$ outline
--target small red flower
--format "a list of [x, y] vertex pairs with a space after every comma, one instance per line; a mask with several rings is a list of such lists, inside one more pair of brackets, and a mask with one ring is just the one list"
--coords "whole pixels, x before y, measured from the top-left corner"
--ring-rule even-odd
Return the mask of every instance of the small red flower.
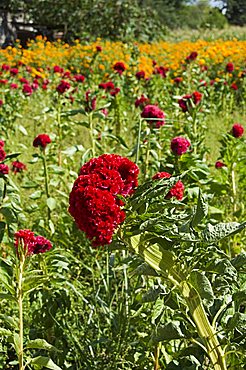
[[0, 166], [0, 174], [3, 174], [4, 175], [9, 173], [9, 169], [8, 165], [7, 165], [3, 163], [1, 163]]
[[40, 134], [34, 139], [33, 144], [34, 147], [39, 147], [39, 146], [44, 149], [45, 149], [48, 144], [52, 142], [51, 141], [50, 137], [46, 134]]
[[[165, 124], [164, 117], [165, 119], [165, 115], [164, 113], [158, 106], [154, 105], [146, 105], [143, 110], [141, 114], [141, 117], [146, 119], [146, 120], [151, 126], [155, 128], [159, 128]], [[156, 120], [156, 119], [160, 119], [161, 120]]]
[[235, 123], [232, 128], [232, 134], [235, 138], [239, 138], [243, 136], [244, 132], [244, 128], [241, 124], [237, 123]]
[[116, 96], [120, 91], [120, 88], [116, 87], [110, 91], [110, 95], [112, 96]]
[[216, 169], [224, 167], [227, 165], [225, 164], [224, 163], [220, 161], [216, 161], [215, 166], [215, 168], [218, 168]]
[[63, 73], [64, 71], [65, 70], [61, 67], [57, 65], [56, 64], [53, 68], [53, 72], [56, 73]]
[[6, 85], [8, 82], [8, 80], [6, 79], [0, 79], [0, 84]]
[[230, 73], [234, 71], [234, 64], [230, 62], [228, 63], [227, 64], [225, 68], [226, 72]]
[[21, 172], [22, 172], [27, 169], [26, 165], [23, 163], [19, 161], [15, 161], [13, 162], [12, 163], [12, 170], [14, 173], [15, 174]]
[[187, 152], [187, 151], [191, 144], [186, 138], [182, 137], [176, 137], [172, 139], [171, 144], [171, 149], [173, 153], [179, 156]]
[[10, 66], [6, 64], [2, 64], [2, 70], [5, 71], [9, 71], [10, 70]]
[[44, 253], [52, 248], [52, 245], [50, 241], [45, 238], [41, 236], [35, 236], [33, 232], [28, 229], [24, 229], [26, 230], [20, 230], [15, 233], [15, 245], [17, 253], [19, 256], [21, 250], [27, 257], [33, 254], [35, 254]]
[[61, 94], [62, 94], [68, 90], [69, 90], [71, 86], [69, 82], [64, 80], [61, 80], [60, 84], [56, 87], [56, 91]]
[[186, 61], [188, 62], [193, 61], [197, 58], [198, 54], [195, 50], [193, 53], [192, 51], [190, 55], [186, 57]]
[[103, 90], [109, 91], [113, 90], [115, 87], [114, 83], [111, 81], [109, 81], [105, 83], [101, 83], [97, 86], [101, 89], [105, 89]]
[[0, 99], [0, 108], [3, 104], [3, 101], [4, 100]]
[[5, 144], [6, 143], [2, 140], [0, 140], [0, 148], [3, 148]]
[[238, 90], [238, 87], [236, 83], [232, 83], [230, 87], [232, 88], [230, 89], [236, 90], [234, 91]]
[[18, 74], [19, 72], [18, 68], [11, 68], [10, 71], [10, 73], [14, 76]]
[[158, 67], [155, 67], [153, 74], [158, 74], [162, 76], [164, 79], [166, 76], [167, 71], [168, 73], [169, 68], [162, 66]]
[[173, 81], [177, 84], [183, 83], [181, 82], [183, 81], [182, 77], [176, 77], [176, 79], [175, 77]]
[[32, 95], [33, 91], [32, 87], [28, 84], [24, 84], [23, 87], [22, 91], [25, 95], [29, 96]]
[[18, 89], [18, 85], [14, 83], [11, 83], [10, 86], [11, 89]]
[[141, 70], [142, 71], [138, 71], [136, 74], [136, 77], [138, 80], [146, 78], [145, 77], [145, 71]]
[[139, 107], [142, 109], [145, 109], [143, 108], [147, 105], [149, 105], [150, 101], [150, 99], [146, 97], [146, 96], [142, 94], [140, 98], [137, 98], [135, 102], [135, 106], [136, 108]]
[[[178, 200], [182, 200], [183, 199], [184, 189], [184, 185], [179, 179], [178, 182], [172, 187], [168, 193], [165, 198], [168, 199], [174, 197]], [[166, 178], [170, 178], [171, 176], [172, 175], [167, 172], [160, 172], [158, 173], [152, 177], [153, 180], [157, 179]]]
[[80, 74], [76, 74], [78, 75], [74, 75], [74, 78], [76, 82], [78, 82], [83, 83], [85, 80], [85, 76], [84, 76]]
[[122, 74], [126, 69], [126, 67], [124, 63], [122, 62], [116, 62], [113, 67], [113, 68], [119, 75], [123, 75]]
[[102, 47], [99, 45], [96, 46], [96, 51], [98, 52], [102, 52]]
[[6, 157], [6, 153], [3, 148], [4, 147], [0, 147], [0, 162], [4, 161], [4, 160]]

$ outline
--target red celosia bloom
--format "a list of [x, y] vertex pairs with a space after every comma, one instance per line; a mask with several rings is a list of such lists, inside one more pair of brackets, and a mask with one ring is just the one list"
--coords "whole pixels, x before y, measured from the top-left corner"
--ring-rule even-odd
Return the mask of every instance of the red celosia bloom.
[[96, 46], [96, 51], [99, 52], [103, 51], [102, 50], [102, 47], [99, 45]]
[[31, 86], [33, 90], [37, 90], [39, 86], [39, 84], [34, 82], [33, 82]]
[[101, 113], [106, 117], [107, 117], [109, 112], [108, 111], [106, 108], [104, 108], [100, 110]]
[[224, 167], [227, 165], [225, 164], [224, 163], [220, 161], [216, 161], [215, 166], [215, 168], [218, 168], [216, 169]]
[[137, 98], [135, 102], [135, 106], [136, 108], [139, 107], [142, 109], [147, 105], [150, 103], [150, 99], [145, 96], [142, 94], [140, 98]]
[[15, 174], [23, 171], [27, 169], [26, 165], [23, 163], [19, 161], [16, 161], [12, 162], [12, 170], [14, 173]]
[[113, 67], [114, 70], [121, 75], [122, 75], [122, 73], [126, 70], [126, 66], [125, 65], [123, 62], [116, 62]]
[[2, 140], [0, 140], [0, 148], [3, 148], [5, 144], [6, 143]]
[[169, 68], [162, 66], [158, 67], [156, 67], [153, 73], [154, 74], [158, 74], [162, 76], [164, 79], [166, 76], [166, 72], [168, 72]]
[[234, 64], [230, 62], [228, 64], [227, 62], [226, 69], [225, 67], [226, 72], [230, 73], [234, 71]]
[[[146, 119], [146, 120], [151, 126], [155, 128], [159, 128], [165, 124], [164, 117], [165, 119], [165, 115], [164, 113], [158, 106], [154, 105], [146, 105], [143, 110], [141, 114], [141, 117]], [[161, 119], [159, 120], [150, 120], [152, 119]]]
[[6, 79], [0, 79], [0, 84], [6, 85], [8, 82], [8, 80]]
[[64, 71], [65, 70], [61, 67], [57, 65], [56, 64], [53, 68], [53, 72], [56, 73], [63, 73]]
[[19, 79], [20, 83], [25, 84], [29, 84], [29, 82], [25, 77], [24, 79], [23, 77]]
[[63, 79], [57, 87], [56, 86], [56, 91], [61, 94], [62, 94], [66, 91], [70, 89], [71, 86], [69, 82], [64, 80]]
[[210, 86], [213, 86], [215, 84], [215, 80], [210, 80]]
[[110, 91], [110, 95], [112, 96], [116, 96], [120, 91], [120, 88], [116, 87]]
[[65, 71], [62, 76], [64, 78], [68, 78], [68, 80], [71, 76], [71, 72], [69, 71]]
[[177, 84], [183, 83], [181, 82], [183, 81], [182, 77], [176, 77], [176, 79], [175, 77], [173, 81]]
[[14, 83], [11, 83], [10, 86], [11, 89], [17, 89], [18, 87], [18, 85]]
[[145, 71], [141, 70], [142, 71], [138, 71], [136, 74], [136, 77], [138, 80], [146, 78], [145, 77]]
[[195, 91], [192, 95], [193, 100], [195, 104], [195, 105], [199, 104], [202, 98], [202, 93], [201, 93], [197, 91]]
[[183, 112], [187, 112], [192, 106], [190, 101], [192, 98], [193, 103], [196, 105], [198, 105], [200, 102], [202, 98], [202, 94], [200, 92], [196, 91], [194, 93], [190, 94], [188, 94], [182, 97], [182, 99], [180, 99], [179, 98], [178, 103]]
[[241, 124], [237, 123], [235, 123], [232, 128], [232, 134], [235, 138], [239, 138], [243, 136], [244, 132], [244, 128]]
[[97, 86], [101, 89], [103, 89], [109, 91], [114, 89], [115, 87], [114, 83], [111, 81], [109, 81], [105, 83], [101, 83]]
[[84, 76], [80, 74], [76, 74], [78, 75], [74, 75], [74, 78], [76, 82], [78, 82], [83, 83], [85, 80], [85, 76]]
[[0, 162], [4, 161], [5, 157], [6, 159], [6, 154], [3, 148], [4, 147], [0, 147]]
[[193, 53], [192, 51], [190, 55], [186, 57], [186, 61], [193, 61], [197, 58], [198, 54], [198, 53], [194, 51]]
[[40, 134], [34, 139], [33, 144], [33, 146], [36, 147], [40, 146], [41, 148], [45, 149], [48, 144], [52, 142], [51, 141], [50, 137], [46, 134]]
[[11, 67], [10, 72], [12, 75], [17, 75], [19, 72], [18, 68], [12, 68]]
[[86, 102], [85, 110], [88, 112], [90, 112], [96, 109], [96, 96], [91, 96], [91, 94], [90, 90], [87, 90], [85, 94], [85, 104]]
[[186, 138], [182, 137], [176, 137], [172, 139], [171, 144], [171, 149], [173, 153], [179, 156], [187, 152], [187, 151], [191, 144], [190, 143]]
[[32, 87], [28, 84], [24, 84], [23, 87], [22, 91], [25, 95], [29, 96], [32, 95], [33, 91]]
[[4, 100], [0, 99], [0, 108], [3, 104], [3, 101]]
[[11, 70], [10, 69], [10, 66], [6, 64], [3, 64], [2, 66], [2, 70], [7, 71]]
[[7, 165], [3, 163], [1, 163], [0, 166], [0, 174], [3, 174], [4, 175], [9, 173], [9, 169], [8, 165]]
[[156, 60], [152, 60], [152, 65], [154, 66], [158, 65], [157, 64]]
[[[183, 199], [184, 189], [184, 185], [179, 179], [178, 182], [172, 187], [168, 193], [165, 198], [168, 199], [169, 199], [172, 197], [176, 197], [177, 200], [181, 200]], [[170, 178], [171, 176], [172, 175], [167, 172], [160, 172], [158, 173], [152, 177], [153, 180], [157, 179], [166, 178]]]
[[112, 154], [104, 154], [100, 156], [92, 159], [81, 167], [79, 175], [85, 175], [100, 172], [104, 167], [111, 170], [115, 170], [120, 174], [122, 181], [123, 179], [124, 186], [119, 193], [124, 196], [131, 195], [134, 191], [134, 190], [138, 185], [138, 178], [139, 170], [138, 166], [127, 158], [118, 155]]
[[237, 89], [238, 91], [238, 87], [236, 83], [232, 83], [230, 87], [234, 90], [236, 91]]
[[17, 252], [19, 256], [21, 251], [27, 256], [34, 254], [44, 253], [52, 248], [51, 242], [45, 238], [41, 236], [36, 237], [32, 231], [27, 229], [25, 230], [19, 230], [19, 231], [15, 233], [15, 245]]

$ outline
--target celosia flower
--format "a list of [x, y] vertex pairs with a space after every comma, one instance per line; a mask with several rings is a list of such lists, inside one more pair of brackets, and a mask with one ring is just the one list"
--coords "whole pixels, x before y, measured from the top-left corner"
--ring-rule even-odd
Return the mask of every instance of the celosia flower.
[[4, 175], [9, 173], [9, 169], [8, 165], [7, 165], [3, 163], [1, 163], [0, 166], [0, 174], [3, 174]]
[[65, 70], [61, 67], [57, 65], [56, 64], [53, 68], [53, 72], [56, 73], [63, 73], [64, 71]]
[[12, 170], [14, 173], [15, 174], [21, 172], [22, 172], [27, 169], [26, 165], [23, 163], [19, 161], [13, 161], [12, 164]]
[[87, 90], [85, 94], [85, 104], [86, 102], [85, 110], [88, 112], [90, 112], [96, 109], [96, 96], [91, 96], [91, 94], [90, 90]]
[[3, 101], [4, 100], [0, 99], [0, 108], [3, 104]]
[[76, 74], [78, 75], [74, 75], [74, 78], [76, 82], [78, 82], [83, 83], [85, 79], [85, 76], [84, 76], [80, 74]]
[[[164, 113], [158, 106], [154, 105], [146, 105], [143, 110], [141, 114], [141, 117], [146, 119], [146, 120], [151, 126], [155, 128], [159, 128], [165, 124], [164, 117], [165, 119], [165, 115]], [[150, 120], [152, 119], [156, 119], [154, 120]], [[156, 120], [157, 119], [161, 119], [160, 120]]]
[[175, 77], [173, 81], [177, 84], [183, 83], [181, 82], [183, 81], [182, 77], [176, 77], [176, 79]]
[[39, 146], [44, 149], [45, 149], [48, 144], [52, 142], [51, 141], [50, 137], [46, 134], [40, 134], [34, 139], [33, 144], [34, 147], [39, 147]]
[[193, 61], [197, 58], [198, 54], [195, 50], [193, 53], [192, 51], [190, 55], [186, 57], [186, 61], [187, 61], [190, 62], [188, 61]]
[[11, 89], [17, 89], [18, 87], [18, 85], [14, 83], [11, 83], [10, 86]]
[[140, 98], [137, 98], [135, 102], [135, 106], [136, 108], [139, 107], [142, 109], [147, 105], [150, 103], [150, 99], [145, 96], [142, 94]]
[[97, 86], [101, 89], [103, 89], [109, 91], [115, 88], [115, 86], [113, 82], [111, 81], [109, 81], [105, 83], [101, 83]]
[[6, 143], [2, 140], [0, 140], [0, 148], [3, 148], [5, 144]]
[[0, 79], [0, 84], [6, 85], [8, 82], [8, 80], [6, 79]]
[[182, 137], [176, 137], [172, 139], [171, 144], [171, 149], [173, 153], [179, 156], [187, 152], [187, 151], [191, 144], [190, 143], [186, 138]]
[[136, 76], [136, 77], [138, 80], [146, 78], [145, 77], [145, 71], [141, 70], [142, 71], [138, 71], [135, 76]]
[[193, 91], [192, 97], [195, 104], [195, 105], [199, 104], [202, 98], [202, 93], [201, 93], [197, 91], [195, 91], [194, 93]]
[[62, 94], [66, 91], [70, 89], [71, 86], [69, 82], [64, 80], [63, 79], [57, 87], [56, 86], [56, 91], [61, 94]]
[[18, 68], [12, 68], [11, 67], [10, 72], [12, 75], [17, 75], [19, 72]]
[[29, 81], [25, 78], [22, 77], [19, 79], [20, 83], [25, 84], [29, 84]]
[[239, 138], [243, 136], [244, 132], [244, 128], [241, 124], [237, 123], [235, 123], [232, 128], [232, 134], [235, 138]]
[[[184, 189], [184, 183], [183, 185], [182, 181], [178, 180], [176, 184], [172, 187], [168, 193], [165, 198], [168, 199], [174, 197], [178, 200], [182, 200], [183, 199]], [[158, 173], [152, 177], [153, 180], [157, 179], [166, 178], [170, 178], [171, 176], [172, 175], [167, 172], [160, 172]]]
[[191, 99], [195, 105], [198, 105], [200, 102], [202, 98], [202, 94], [200, 92], [196, 91], [194, 93], [185, 95], [180, 99], [179, 98], [178, 103], [183, 112], [187, 112], [191, 107], [192, 109]]
[[236, 83], [232, 83], [230, 87], [232, 88], [230, 89], [236, 90], [234, 91], [238, 90], [238, 87]]
[[226, 72], [230, 73], [234, 71], [234, 64], [230, 62], [228, 64], [227, 62], [226, 69], [225, 67]]
[[15, 233], [15, 245], [18, 256], [20, 253], [24, 253], [27, 256], [34, 254], [44, 253], [52, 248], [52, 245], [50, 241], [45, 238], [41, 236], [35, 236], [33, 232], [28, 229], [24, 229], [26, 230], [19, 230], [19, 231]]
[[96, 46], [96, 51], [99, 52], [103, 51], [102, 50], [102, 47], [99, 45]]
[[168, 72], [169, 68], [162, 66], [158, 67], [156, 67], [153, 72], [153, 74], [158, 74], [162, 76], [164, 79], [166, 76], [166, 72]]
[[116, 62], [113, 67], [114, 70], [118, 73], [120, 74], [118, 75], [122, 75], [122, 74], [126, 69], [126, 67], [124, 63], [122, 62]]
[[218, 168], [216, 169], [224, 167], [227, 165], [225, 164], [224, 163], [220, 161], [216, 161], [215, 166], [215, 168]]
[[120, 88], [116, 87], [110, 91], [110, 95], [112, 96], [116, 96], [120, 91]]
[[32, 95], [33, 91], [32, 87], [28, 84], [24, 84], [23, 87], [22, 91], [25, 95], [29, 96]]
[[2, 64], [2, 70], [7, 71], [11, 70], [10, 69], [10, 66], [6, 64]]
[[6, 153], [3, 148], [4, 147], [0, 147], [0, 162], [4, 161], [4, 160], [6, 157]]
[[84, 175], [95, 173], [99, 173], [104, 168], [117, 171], [120, 175], [124, 185], [118, 194], [125, 196], [130, 195], [134, 192], [134, 190], [138, 185], [138, 178], [139, 170], [138, 166], [127, 158], [118, 155], [112, 154], [104, 154], [92, 159], [81, 167], [79, 174]]

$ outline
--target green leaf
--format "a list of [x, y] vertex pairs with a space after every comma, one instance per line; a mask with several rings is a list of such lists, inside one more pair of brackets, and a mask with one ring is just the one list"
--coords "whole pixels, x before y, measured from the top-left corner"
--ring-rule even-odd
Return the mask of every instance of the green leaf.
[[42, 191], [40, 190], [38, 190], [34, 192], [29, 196], [29, 198], [34, 200], [39, 199], [42, 195]]
[[8, 291], [9, 291], [10, 294], [14, 296], [15, 292], [14, 287], [13, 289], [11, 278], [8, 273], [8, 272], [3, 266], [3, 264], [1, 260], [0, 271], [0, 280]]
[[142, 298], [142, 302], [144, 303], [148, 302], [152, 302], [156, 301], [159, 296], [162, 291], [162, 289], [158, 286], [159, 287], [154, 287], [150, 289], [145, 293], [143, 294]]
[[19, 354], [20, 350], [20, 337], [18, 333], [14, 333], [13, 338], [14, 346], [17, 354]]
[[202, 236], [203, 237], [205, 242], [210, 243], [216, 242], [229, 236], [237, 233], [243, 230], [246, 226], [246, 222], [241, 223], [241, 224], [236, 222], [232, 222], [230, 223], [218, 223], [217, 225], [213, 226], [212, 224], [208, 224], [205, 230], [203, 231]]
[[10, 330], [3, 328], [0, 327], [0, 335], [3, 336], [12, 336], [13, 334]]
[[133, 277], [133, 275], [137, 275], [154, 276], [158, 276], [158, 275], [155, 270], [146, 263], [144, 262], [135, 269], [131, 274]]
[[242, 267], [246, 265], [246, 252], [242, 251], [241, 253], [231, 260], [232, 265], [237, 269]]
[[192, 271], [189, 277], [189, 280], [193, 286], [197, 291], [201, 297], [201, 298], [205, 300], [206, 304], [206, 305], [210, 306], [213, 305], [214, 301], [214, 295], [212, 287], [210, 282], [206, 275], [198, 271]]
[[23, 126], [19, 124], [18, 126], [17, 126], [19, 130], [23, 135], [27, 136], [28, 134], [27, 130], [26, 130], [24, 126], [23, 128]]
[[34, 339], [36, 340], [31, 340], [27, 343], [25, 347], [27, 348], [42, 349], [49, 351], [58, 351], [58, 349], [52, 345], [48, 343], [45, 339]]
[[156, 323], [156, 319], [158, 319], [163, 312], [165, 306], [164, 303], [163, 298], [162, 300], [159, 296], [156, 300], [155, 304], [152, 311], [151, 320], [152, 324], [154, 324]]
[[158, 327], [157, 331], [153, 338], [154, 342], [168, 341], [170, 340], [184, 338], [184, 335], [181, 330], [179, 324], [179, 322], [173, 321], [163, 326]]
[[32, 364], [46, 367], [47, 368], [53, 370], [63, 370], [53, 362], [53, 360], [48, 357], [40, 356], [37, 357], [33, 358], [31, 361]]
[[192, 227], [197, 227], [195, 226], [199, 225], [203, 218], [207, 216], [208, 210], [208, 205], [204, 197], [201, 192], [200, 190], [197, 204], [195, 213], [193, 216], [192, 221], [191, 223]]
[[229, 319], [227, 326], [229, 330], [237, 329], [241, 333], [246, 335], [246, 314], [238, 312], [236, 312], [233, 316], [233, 317]]
[[51, 197], [49, 197], [46, 202], [47, 202], [48, 209], [49, 208], [52, 212], [56, 207], [56, 199], [55, 199]]

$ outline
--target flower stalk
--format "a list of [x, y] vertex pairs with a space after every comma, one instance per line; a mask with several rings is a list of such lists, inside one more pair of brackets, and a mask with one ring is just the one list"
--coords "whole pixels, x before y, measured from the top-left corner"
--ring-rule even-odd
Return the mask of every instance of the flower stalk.
[[19, 370], [24, 370], [23, 346], [23, 291], [22, 287], [23, 281], [24, 265], [25, 261], [25, 257], [24, 253], [20, 252], [19, 261], [19, 270], [18, 277], [17, 298], [18, 302], [19, 318], [19, 339], [18, 354]]
[[[48, 199], [50, 197], [49, 192], [49, 179], [47, 166], [46, 153], [45, 148], [40, 150], [42, 150], [42, 156], [44, 171], [45, 189], [46, 199]], [[51, 217], [51, 212], [48, 206], [47, 208], [47, 214], [48, 222], [50, 221]]]

